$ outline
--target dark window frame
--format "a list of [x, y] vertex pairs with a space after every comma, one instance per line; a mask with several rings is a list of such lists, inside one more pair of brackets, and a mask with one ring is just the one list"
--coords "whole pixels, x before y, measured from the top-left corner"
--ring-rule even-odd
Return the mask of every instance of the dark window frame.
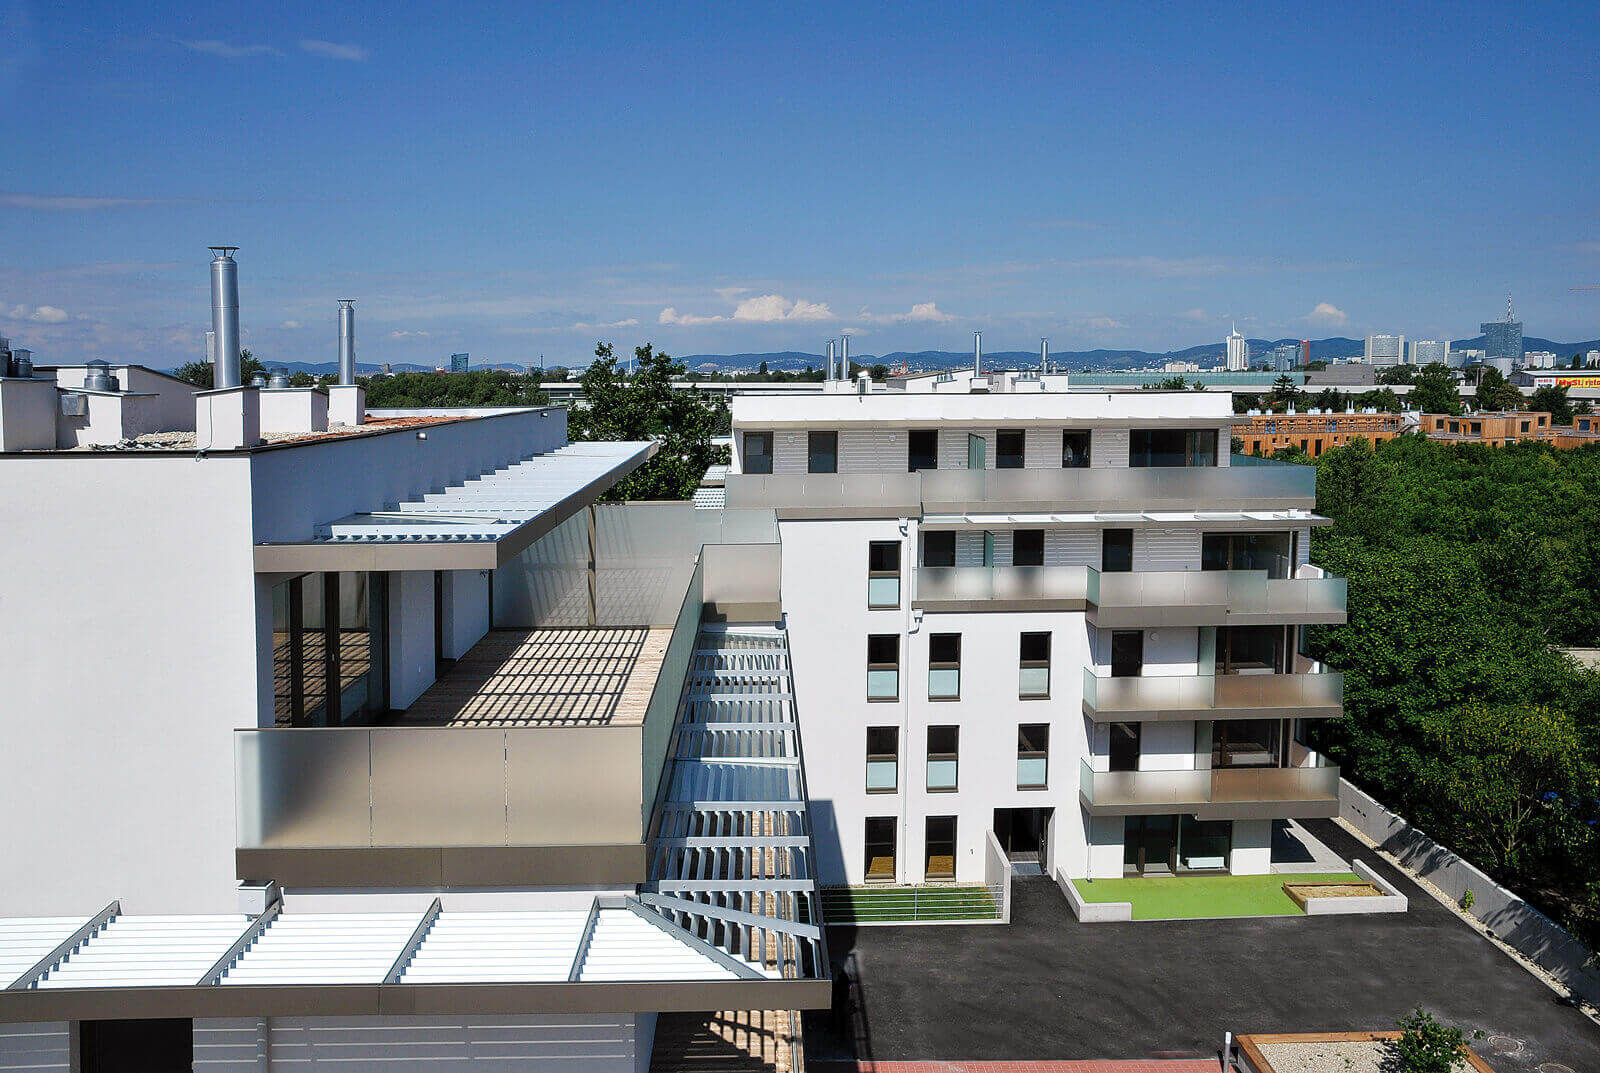
[[[1049, 751], [1050, 723], [1039, 723], [1035, 724], [1018, 724], [1017, 759], [1019, 763], [1017, 790], [1047, 790], [1049, 781]], [[1044, 781], [1037, 783], [1024, 783], [1020, 777], [1020, 761], [1042, 759], [1045, 765]], [[1029, 731], [1034, 732], [1031, 741]]]
[[[1040, 567], [1044, 566], [1045, 548], [1046, 537], [1044, 529], [1015, 529], [1012, 534], [1012, 565], [1017, 566], [1033, 566]], [[1030, 544], [1037, 540], [1035, 555], [1030, 548], [1029, 558], [1033, 561], [1023, 562], [1019, 549], [1019, 540], [1025, 533]]]
[[[744, 431], [742, 435], [741, 443], [743, 449], [741, 455], [742, 473], [752, 475], [769, 475], [773, 474], [774, 446], [774, 434], [770, 431]], [[752, 439], [759, 441], [764, 440], [765, 452], [751, 452]], [[764, 459], [764, 463], [758, 463], [753, 468], [750, 461], [754, 458]]]
[[[898, 726], [868, 726], [866, 730], [866, 760], [868, 777], [866, 781], [866, 793], [871, 794], [894, 794], [900, 791], [899, 775], [900, 771], [900, 735]], [[890, 787], [872, 787], [870, 777], [873, 763], [892, 763], [894, 772], [894, 784]], [[874, 733], [892, 736], [892, 751], [874, 750]]]
[[[926, 757], [924, 773], [924, 788], [926, 793], [955, 793], [959, 791], [960, 769], [960, 726], [952, 724], [928, 725], [925, 739], [926, 749]], [[936, 761], [953, 763], [954, 767], [954, 776], [949, 786], [933, 786], [929, 778], [929, 766]], [[936, 732], [942, 734], [948, 732], [950, 739], [950, 747], [936, 752], [934, 738]]]
[[[1048, 699], [1050, 695], [1053, 636], [1050, 631], [1026, 631], [1019, 634], [1019, 699], [1030, 700]], [[1030, 692], [1023, 690], [1022, 685], [1023, 672], [1030, 669], [1043, 669], [1045, 673], [1045, 686], [1042, 692], [1038, 691]], [[1028, 655], [1028, 642], [1030, 638], [1043, 638], [1043, 658]]]
[[1020, 429], [1000, 429], [996, 431], [995, 469], [1025, 469], [1026, 455], [1026, 432]]
[[[907, 472], [917, 472], [924, 469], [938, 469], [938, 429], [910, 429], [907, 436]], [[924, 449], [931, 438], [931, 450], [919, 450], [919, 439]]]
[[[807, 436], [807, 472], [813, 474], [834, 474], [838, 472], [838, 433], [835, 429], [825, 431], [808, 431]], [[827, 468], [818, 468], [819, 462], [827, 462]], [[825, 445], [819, 449], [819, 444]]]

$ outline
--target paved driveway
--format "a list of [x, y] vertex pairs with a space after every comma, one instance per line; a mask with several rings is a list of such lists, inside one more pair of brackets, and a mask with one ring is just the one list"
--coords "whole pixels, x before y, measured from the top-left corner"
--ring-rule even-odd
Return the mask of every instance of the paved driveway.
[[1600, 1029], [1331, 821], [1310, 821], [1311, 832], [1345, 858], [1358, 856], [1400, 885], [1411, 900], [1411, 910], [1401, 915], [1079, 925], [1053, 882], [1037, 879], [1015, 881], [1011, 925], [829, 929], [836, 976], [835, 1010], [806, 1014], [807, 1056], [816, 1059], [1077, 1059], [1216, 1055], [1224, 1032], [1296, 1032], [1383, 1029], [1420, 1004], [1445, 1020], [1499, 1038], [1474, 1044], [1498, 1073], [1558, 1073], [1540, 1064], [1559, 1063], [1578, 1073], [1600, 1072]]

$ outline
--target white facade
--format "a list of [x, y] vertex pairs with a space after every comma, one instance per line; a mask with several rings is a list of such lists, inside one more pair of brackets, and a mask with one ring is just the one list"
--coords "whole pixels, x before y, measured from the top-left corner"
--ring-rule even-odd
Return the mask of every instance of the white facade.
[[1407, 351], [1404, 336], [1386, 333], [1368, 334], [1365, 341], [1364, 359], [1367, 363], [1377, 366], [1392, 366], [1404, 363]]
[[1451, 344], [1449, 340], [1416, 340], [1410, 343], [1409, 359], [1411, 364], [1420, 365], [1435, 363], [1447, 365], [1451, 365]]
[[1248, 371], [1250, 364], [1250, 352], [1248, 344], [1244, 337], [1234, 328], [1226, 339], [1225, 371]]

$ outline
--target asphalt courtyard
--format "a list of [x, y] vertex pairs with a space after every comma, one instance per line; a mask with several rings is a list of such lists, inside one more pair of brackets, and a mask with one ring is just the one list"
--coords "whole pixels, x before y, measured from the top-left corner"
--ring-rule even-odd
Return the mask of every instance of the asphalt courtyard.
[[1485, 1033], [1472, 1046], [1499, 1073], [1600, 1072], [1600, 1028], [1331, 821], [1308, 821], [1311, 833], [1344, 858], [1360, 857], [1402, 888], [1411, 902], [1406, 914], [1338, 917], [1298, 917], [1079, 925], [1052, 881], [1036, 878], [1015, 880], [1011, 925], [829, 928], [835, 975], [835, 1008], [805, 1014], [807, 1060], [1024, 1060], [1216, 1056], [1223, 1034], [1383, 1030], [1420, 1004], [1448, 1023]]

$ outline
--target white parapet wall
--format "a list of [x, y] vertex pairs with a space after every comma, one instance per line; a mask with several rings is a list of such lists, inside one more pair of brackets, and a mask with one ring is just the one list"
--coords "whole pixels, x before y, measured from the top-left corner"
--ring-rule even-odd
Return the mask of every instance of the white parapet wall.
[[1056, 881], [1067, 899], [1071, 910], [1078, 921], [1082, 923], [1121, 922], [1132, 920], [1132, 904], [1128, 902], [1088, 902], [1083, 899], [1074, 886], [1074, 881], [1058, 869], [1056, 876]]

